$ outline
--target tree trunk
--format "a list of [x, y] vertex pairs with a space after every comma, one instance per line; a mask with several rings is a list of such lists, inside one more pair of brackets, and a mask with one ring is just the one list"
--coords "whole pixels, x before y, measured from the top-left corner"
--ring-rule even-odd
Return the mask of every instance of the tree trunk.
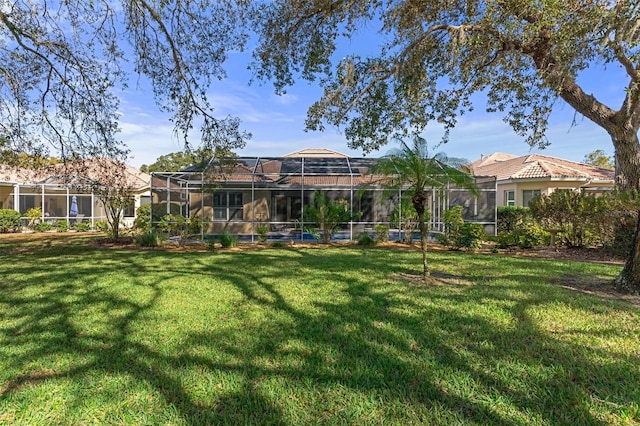
[[429, 273], [427, 261], [427, 228], [424, 220], [425, 216], [426, 204], [427, 197], [423, 192], [419, 191], [413, 195], [412, 200], [413, 205], [418, 217], [418, 225], [420, 233], [420, 246], [422, 254], [423, 272], [423, 278], [426, 283]]
[[419, 223], [420, 235], [420, 246], [422, 254], [423, 273], [423, 277], [425, 281], [426, 281], [430, 274], [429, 272], [427, 260], [427, 229], [426, 225], [424, 221], [424, 214], [418, 216]]
[[[637, 133], [632, 131], [616, 134], [612, 133], [612, 138], [615, 149], [616, 167], [616, 171], [620, 174], [616, 176], [617, 184], [623, 189], [632, 191], [632, 195], [634, 198], [638, 197], [640, 189], [640, 145]], [[633, 241], [623, 269], [615, 281], [615, 286], [620, 292], [640, 294], [640, 211], [637, 218]]]

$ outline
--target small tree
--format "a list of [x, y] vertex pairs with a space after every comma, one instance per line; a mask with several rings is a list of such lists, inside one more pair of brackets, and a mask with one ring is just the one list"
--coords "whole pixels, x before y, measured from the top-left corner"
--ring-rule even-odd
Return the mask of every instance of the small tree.
[[133, 193], [137, 183], [135, 178], [129, 171], [128, 167], [124, 162], [107, 158], [94, 158], [89, 160], [69, 162], [65, 167], [65, 176], [70, 180], [71, 184], [81, 190], [92, 190], [94, 194], [101, 202], [104, 207], [107, 221], [111, 230], [114, 239], [119, 239], [120, 233], [120, 225], [126, 209], [131, 206], [134, 201]]
[[420, 245], [422, 253], [423, 277], [425, 281], [429, 275], [427, 260], [427, 230], [426, 218], [428, 214], [427, 206], [428, 192], [433, 189], [443, 190], [449, 182], [476, 192], [474, 178], [465, 171], [466, 160], [448, 157], [443, 153], [439, 153], [434, 156], [429, 156], [426, 139], [415, 137], [411, 146], [400, 140], [401, 148], [378, 160], [371, 168], [371, 173], [385, 176], [378, 182], [386, 187], [388, 191], [395, 193], [402, 188], [405, 193], [410, 195], [413, 206], [417, 214], [420, 237]]
[[327, 199], [325, 194], [320, 191], [315, 191], [313, 204], [307, 207], [305, 211], [305, 221], [314, 222], [322, 233], [322, 242], [329, 243], [334, 230], [342, 223], [348, 222], [352, 220], [353, 216], [350, 211], [348, 201], [344, 199], [332, 200]]

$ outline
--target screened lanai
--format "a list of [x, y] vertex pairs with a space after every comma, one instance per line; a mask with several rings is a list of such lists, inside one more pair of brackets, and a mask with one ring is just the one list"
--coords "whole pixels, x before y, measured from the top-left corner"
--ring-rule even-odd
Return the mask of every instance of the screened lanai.
[[[340, 200], [348, 205], [353, 220], [341, 224], [332, 236], [332, 240], [354, 240], [362, 231], [373, 234], [376, 224], [390, 227], [389, 239], [398, 239], [402, 237], [398, 224], [403, 220], [397, 205], [409, 202], [401, 189], [390, 194], [381, 184], [383, 177], [370, 174], [369, 169], [376, 159], [341, 156], [327, 157], [237, 157], [212, 162], [203, 167], [177, 172], [153, 173], [151, 179], [152, 222], [167, 214], [178, 214], [186, 218], [197, 217], [204, 221], [203, 235], [227, 232], [252, 241], [258, 237], [258, 227], [269, 230], [268, 235], [271, 240], [295, 240], [311, 238], [305, 231], [315, 226], [305, 214], [305, 209], [312, 204], [319, 190], [329, 200]], [[482, 224], [490, 235], [495, 235], [496, 213], [496, 181], [494, 177], [476, 177], [478, 196], [473, 195], [470, 191], [450, 185], [444, 190], [431, 189], [429, 200], [429, 228], [434, 233], [443, 232], [442, 213], [453, 206], [462, 205], [465, 221]]]

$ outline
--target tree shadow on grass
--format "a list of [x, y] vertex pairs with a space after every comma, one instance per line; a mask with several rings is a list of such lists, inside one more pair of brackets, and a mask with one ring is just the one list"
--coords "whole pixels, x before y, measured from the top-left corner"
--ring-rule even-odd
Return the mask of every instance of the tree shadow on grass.
[[[105, 260], [87, 264], [81, 254], [68, 253], [58, 259], [78, 263], [76, 268], [57, 268], [34, 261], [18, 267], [0, 289], [0, 306], [14, 307], [1, 328], [4, 373], [0, 373], [0, 403], [9, 404], [26, 388], [61, 379], [81, 381], [92, 375], [122, 375], [146, 386], [163, 400], [151, 418], [159, 423], [220, 424], [366, 423], [368, 414], [372, 423], [470, 422], [487, 424], [554, 423], [605, 424], [593, 413], [594, 401], [606, 401], [625, 409], [640, 397], [628, 384], [640, 383], [639, 359], [600, 350], [594, 358], [592, 348], [571, 342], [571, 334], [552, 334], [539, 325], [531, 310], [561, 301], [578, 311], [601, 305], [559, 296], [540, 284], [517, 287], [490, 282], [488, 270], [470, 282], [440, 286], [409, 286], [384, 279], [391, 256], [365, 256], [355, 251], [341, 251], [339, 265], [319, 249], [288, 255], [266, 250], [260, 253], [203, 254], [112, 252]], [[236, 312], [225, 311], [226, 319], [215, 318], [210, 330], [185, 330], [178, 345], [170, 346], [141, 338], [136, 328], [150, 319], [180, 278], [198, 274], [202, 291], [223, 286], [235, 290]], [[506, 324], [495, 324], [490, 314], [455, 308], [480, 304], [505, 310]], [[538, 274], [521, 263], [513, 264], [519, 273], [499, 278], [526, 283]], [[126, 271], [127, 285], [110, 287], [101, 280], [117, 271]], [[90, 335], [79, 322], [97, 312], [102, 313]], [[301, 271], [300, 277], [283, 282], [278, 274], [285, 270]], [[195, 374], [202, 391], [196, 393], [184, 374]], [[300, 300], [287, 286], [292, 284], [312, 300]], [[178, 418], [166, 418], [167, 407], [174, 407]], [[460, 276], [475, 276], [460, 267]], [[150, 264], [158, 268], [150, 278]], [[240, 269], [237, 265], [260, 265]], [[48, 252], [51, 263], [57, 257]], [[58, 358], [72, 358], [64, 364]]]

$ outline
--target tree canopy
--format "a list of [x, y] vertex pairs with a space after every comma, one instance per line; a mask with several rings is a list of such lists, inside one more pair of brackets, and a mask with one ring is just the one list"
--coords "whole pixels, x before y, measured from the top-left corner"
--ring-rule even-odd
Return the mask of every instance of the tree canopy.
[[204, 169], [212, 158], [232, 158], [237, 155], [231, 151], [223, 148], [214, 150], [205, 148], [199, 148], [201, 149], [182, 151], [163, 155], [157, 158], [155, 162], [149, 165], [143, 164], [140, 168], [141, 171], [146, 173], [159, 172], [179, 171], [191, 166], [202, 164]]
[[[619, 185], [626, 189], [640, 190], [640, 30], [640, 0], [480, 0], [458, 1], [370, 0], [304, 1], [274, 0], [263, 4], [260, 12], [254, 15], [261, 42], [254, 53], [256, 74], [261, 78], [274, 80], [276, 91], [282, 91], [298, 77], [320, 80], [325, 93], [308, 111], [307, 128], [322, 130], [326, 124], [342, 127], [351, 147], [368, 151], [377, 149], [394, 136], [419, 135], [429, 123], [437, 122], [445, 126], [444, 141], [461, 115], [473, 109], [473, 94], [486, 94], [488, 111], [502, 114], [506, 122], [531, 146], [546, 147], [550, 142], [545, 136], [549, 117], [557, 100], [562, 99], [576, 111], [608, 132], [614, 145]], [[369, 56], [348, 55], [334, 62], [339, 38], [352, 38], [363, 28], [379, 27], [384, 44]], [[581, 86], [580, 76], [591, 67], [600, 67], [615, 78], [608, 79], [609, 88], [615, 86], [622, 99], [618, 105], [610, 105]], [[634, 247], [617, 282], [619, 288], [640, 293], [640, 218], [634, 236]]]
[[611, 157], [602, 150], [598, 149], [589, 153], [589, 154], [585, 155], [584, 160], [585, 163], [599, 167], [610, 169], [615, 169], [615, 165]]
[[[560, 97], [580, 113], [608, 131], [615, 139], [617, 156], [629, 143], [635, 150], [640, 119], [640, 49], [638, 45], [640, 5], [638, 1], [579, 0], [565, 1], [493, 0], [420, 2], [405, 0], [352, 0], [317, 2], [294, 2], [278, 0], [267, 4], [258, 18], [261, 43], [255, 53], [257, 74], [264, 79], [274, 79], [276, 90], [285, 90], [298, 75], [308, 79], [320, 78], [325, 89], [324, 96], [309, 108], [307, 124], [310, 129], [322, 129], [326, 123], [343, 128], [351, 146], [369, 151], [386, 144], [390, 137], [412, 133], [420, 134], [429, 123], [437, 120], [448, 130], [455, 126], [460, 115], [473, 109], [472, 96], [476, 93], [486, 93], [489, 111], [497, 111], [528, 144], [543, 147], [550, 143], [545, 136], [549, 114]], [[627, 79], [613, 82], [625, 96], [621, 105], [608, 107], [580, 86], [578, 79], [582, 72], [592, 66], [606, 66], [609, 73], [621, 68], [625, 70]], [[345, 56], [332, 68], [339, 37], [356, 37], [359, 28], [378, 26], [385, 44], [371, 57]], [[627, 171], [636, 186], [639, 172]]]
[[0, 14], [0, 137], [7, 140], [10, 149], [46, 157], [52, 149], [61, 159], [98, 156], [125, 157], [128, 149], [117, 139], [119, 101], [116, 91], [128, 87], [130, 74], [148, 77], [152, 85], [156, 102], [161, 110], [171, 113], [176, 133], [189, 145], [188, 134], [198, 125], [203, 147], [242, 147], [248, 135], [240, 130], [238, 119], [231, 117], [216, 118], [206, 92], [212, 80], [225, 77], [223, 63], [229, 50], [243, 48], [246, 38], [240, 21], [245, 10], [243, 0], [178, 1], [122, 0], [118, 2], [74, 0], [15, 0], [3, 3]]

